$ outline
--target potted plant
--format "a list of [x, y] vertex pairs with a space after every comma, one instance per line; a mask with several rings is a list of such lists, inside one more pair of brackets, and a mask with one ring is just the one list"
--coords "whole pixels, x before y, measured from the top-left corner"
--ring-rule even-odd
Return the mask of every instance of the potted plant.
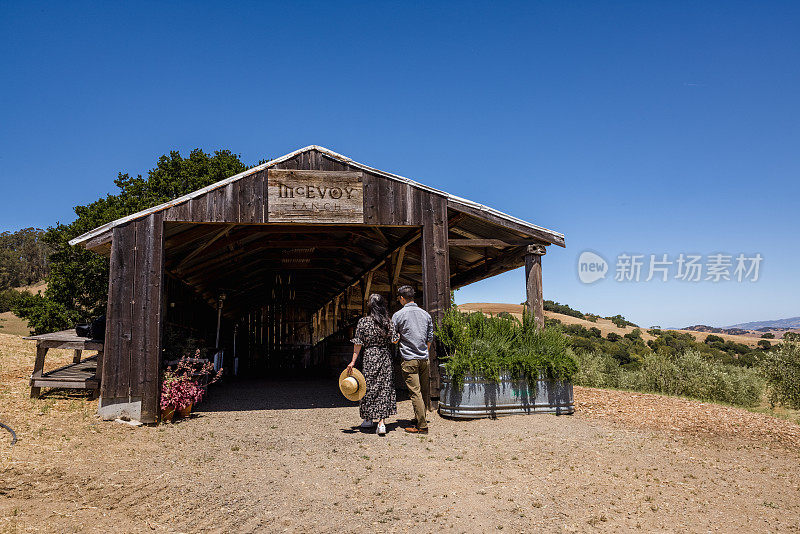
[[[165, 371], [161, 389], [160, 405], [162, 421], [171, 421], [176, 413], [180, 417], [188, 417], [194, 404], [201, 401], [206, 391], [206, 386], [216, 381], [221, 377], [222, 368], [214, 375], [213, 365], [209, 361], [199, 362], [196, 358], [192, 359], [184, 356], [178, 362], [174, 370], [170, 367]], [[199, 382], [198, 377], [204, 381], [203, 385]]]
[[568, 348], [568, 340], [558, 328], [536, 328], [532, 316], [525, 314], [522, 321], [508, 314], [492, 317], [479, 312], [463, 313], [454, 307], [446, 312], [436, 329], [437, 336], [445, 352], [440, 370], [442, 379], [439, 407], [441, 415], [457, 418], [474, 418], [538, 412], [562, 414], [574, 412], [571, 378], [577, 372], [577, 364]]

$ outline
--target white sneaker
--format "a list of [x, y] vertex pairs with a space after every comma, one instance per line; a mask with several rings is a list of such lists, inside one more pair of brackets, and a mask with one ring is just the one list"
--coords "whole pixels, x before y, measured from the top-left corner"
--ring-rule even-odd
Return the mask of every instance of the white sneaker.
[[377, 427], [377, 434], [380, 435], [385, 435], [386, 433], [386, 428], [384, 424], [379, 424]]
[[370, 419], [364, 419], [361, 424], [360, 428], [368, 429], [366, 428], [371, 428], [376, 424]]

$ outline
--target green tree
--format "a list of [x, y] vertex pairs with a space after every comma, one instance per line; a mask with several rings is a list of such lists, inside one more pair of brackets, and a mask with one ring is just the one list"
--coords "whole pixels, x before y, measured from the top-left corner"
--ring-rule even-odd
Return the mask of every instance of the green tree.
[[637, 325], [629, 321], [623, 316], [620, 314], [611, 317], [607, 317], [611, 322], [620, 328], [625, 328], [629, 326], [637, 327]]
[[0, 233], [0, 290], [23, 285], [29, 285], [44, 279], [48, 273], [48, 264], [47, 257], [50, 252], [50, 248], [43, 240], [44, 231], [36, 228], [26, 228], [13, 232], [6, 232]]
[[631, 332], [626, 334], [625, 333], [623, 337], [630, 340], [631, 341], [638, 341], [642, 340], [641, 332], [640, 329], [636, 328]]
[[783, 343], [779, 350], [766, 352], [762, 367], [762, 371], [767, 380], [770, 403], [774, 406], [778, 404], [794, 409], [800, 409], [800, 344], [793, 341]]
[[119, 190], [118, 194], [110, 194], [91, 203], [74, 208], [78, 219], [68, 224], [58, 224], [46, 230], [43, 239], [53, 250], [49, 257], [48, 287], [43, 296], [21, 299], [14, 308], [15, 313], [28, 320], [30, 326], [38, 333], [67, 328], [78, 322], [85, 322], [105, 312], [108, 287], [108, 259], [81, 247], [70, 247], [67, 241], [99, 226], [191, 192], [243, 171], [247, 168], [230, 150], [220, 150], [211, 155], [195, 148], [185, 159], [177, 150], [161, 156], [146, 177], [119, 173], [114, 183]]

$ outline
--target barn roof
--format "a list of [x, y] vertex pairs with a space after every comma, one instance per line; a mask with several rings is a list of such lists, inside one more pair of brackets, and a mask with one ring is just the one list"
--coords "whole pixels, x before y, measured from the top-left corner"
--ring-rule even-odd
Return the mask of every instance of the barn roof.
[[161, 204], [102, 225], [69, 241], [70, 245], [86, 244], [94, 238], [107, 233], [115, 227], [147, 216], [200, 196], [253, 174], [272, 167], [306, 152], [316, 151], [332, 159], [385, 178], [410, 185], [416, 188], [446, 197], [449, 205], [456, 209], [465, 209], [473, 216], [496, 222], [504, 222], [521, 231], [530, 233], [548, 244], [554, 244], [565, 247], [565, 239], [563, 234], [528, 222], [479, 203], [433, 188], [402, 176], [377, 169], [355, 161], [350, 158], [318, 145], [310, 145], [267, 162], [188, 194]]

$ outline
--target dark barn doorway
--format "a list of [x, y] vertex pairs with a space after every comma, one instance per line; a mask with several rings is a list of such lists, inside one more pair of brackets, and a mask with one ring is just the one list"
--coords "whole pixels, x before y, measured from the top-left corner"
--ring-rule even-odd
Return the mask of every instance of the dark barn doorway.
[[422, 228], [412, 226], [250, 225], [167, 222], [165, 226], [166, 311], [162, 344], [167, 362], [190, 352], [196, 346], [213, 347], [217, 345], [216, 327], [219, 319], [219, 346], [223, 351], [223, 365], [229, 373], [239, 376], [299, 376], [320, 375], [343, 366], [352, 352], [351, 337], [354, 323], [363, 315], [366, 297], [374, 291], [388, 296], [392, 312], [399, 307], [394, 296], [398, 286], [406, 284], [414, 286], [423, 301], [421, 244]]

